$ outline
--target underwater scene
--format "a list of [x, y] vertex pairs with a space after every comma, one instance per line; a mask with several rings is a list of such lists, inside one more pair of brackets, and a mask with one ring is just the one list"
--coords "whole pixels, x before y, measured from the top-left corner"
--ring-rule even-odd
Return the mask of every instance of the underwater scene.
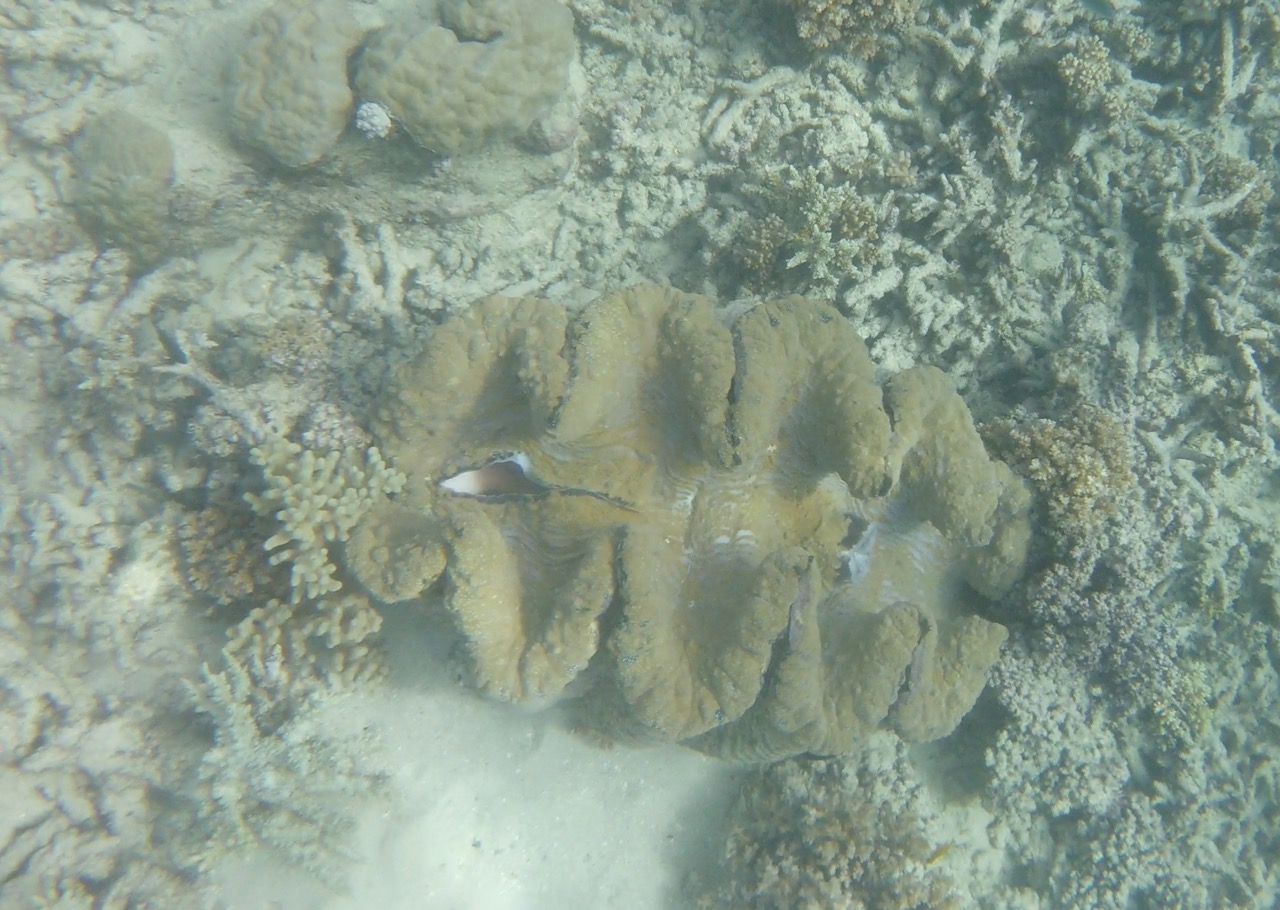
[[1276, 0], [3, 0], [0, 25], [0, 910], [1266, 910], [1280, 906], [1280, 10]]

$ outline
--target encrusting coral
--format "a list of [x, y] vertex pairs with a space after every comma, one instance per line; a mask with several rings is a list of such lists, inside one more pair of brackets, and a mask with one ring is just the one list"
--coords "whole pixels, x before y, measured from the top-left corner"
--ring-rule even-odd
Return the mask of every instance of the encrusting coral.
[[1016, 578], [1026, 553], [1028, 493], [1005, 466], [987, 457], [965, 407], [944, 375], [930, 368], [908, 369], [880, 388], [863, 341], [832, 308], [795, 297], [719, 313], [709, 299], [664, 288], [642, 287], [604, 297], [576, 313], [542, 299], [487, 298], [435, 329], [423, 353], [393, 374], [372, 428], [380, 448], [408, 476], [398, 498], [375, 503], [343, 548], [346, 567], [381, 601], [417, 599], [443, 574], [442, 598], [461, 631], [477, 686], [499, 699], [535, 703], [556, 698], [592, 663], [591, 687], [577, 705], [583, 725], [626, 740], [681, 741], [716, 754], [761, 760], [805, 752], [842, 752], [865, 732], [886, 724], [908, 739], [931, 739], [950, 732], [978, 695], [1006, 631], [970, 614], [972, 597], [1000, 593]]
[[95, 117], [85, 128], [74, 145], [72, 162], [75, 176], [70, 195], [82, 223], [97, 239], [128, 251], [134, 272], [144, 271], [166, 256], [174, 244], [170, 210], [174, 172], [173, 150], [167, 134], [125, 110], [111, 109]]

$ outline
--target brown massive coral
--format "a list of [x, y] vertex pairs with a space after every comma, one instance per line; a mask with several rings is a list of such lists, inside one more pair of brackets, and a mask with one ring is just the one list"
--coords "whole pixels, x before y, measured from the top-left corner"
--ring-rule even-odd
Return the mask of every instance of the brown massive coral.
[[1006, 467], [988, 459], [963, 404], [941, 372], [911, 369], [878, 386], [864, 343], [835, 310], [797, 297], [763, 303], [726, 315], [705, 298], [664, 288], [642, 287], [602, 298], [577, 313], [540, 299], [489, 298], [437, 328], [420, 356], [396, 372], [373, 428], [380, 447], [409, 478], [398, 500], [377, 506], [346, 546], [347, 566], [375, 596], [388, 602], [415, 599], [436, 583], [464, 638], [478, 687], [497, 698], [526, 702], [553, 699], [591, 665], [589, 689], [577, 704], [583, 722], [614, 737], [684, 742], [718, 754], [763, 760], [803, 752], [841, 752], [869, 729], [888, 724], [907, 739], [931, 739], [950, 732], [978, 695], [1006, 632], [970, 613], [969, 600], [1005, 590], [1021, 569], [1027, 534], [1027, 492]]

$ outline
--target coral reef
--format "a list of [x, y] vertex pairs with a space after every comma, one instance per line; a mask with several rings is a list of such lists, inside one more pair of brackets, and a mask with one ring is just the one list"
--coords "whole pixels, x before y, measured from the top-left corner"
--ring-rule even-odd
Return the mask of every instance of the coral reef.
[[[118, 497], [125, 475], [108, 446], [93, 456], [68, 446], [53, 456], [58, 438], [79, 434], [88, 423], [76, 410], [84, 403], [48, 396], [48, 426], [18, 419], [27, 412], [19, 396], [46, 396], [42, 383], [76, 368], [63, 357], [45, 377], [29, 371], [33, 363], [54, 364], [43, 350], [39, 361], [9, 356], [0, 368], [8, 398], [6, 437], [0, 456], [7, 477], [20, 470], [32, 483], [8, 486], [0, 500], [0, 564], [11, 587], [0, 610], [0, 906], [194, 906], [191, 857], [184, 838], [153, 837], [188, 820], [161, 795], [182, 789], [181, 759], [192, 753], [184, 745], [168, 751], [160, 730], [177, 701], [182, 671], [198, 665], [189, 630], [169, 609], [183, 595], [146, 496]], [[32, 349], [44, 346], [33, 332]]]
[[[962, 765], [929, 781], [969, 788], [970, 824], [953, 827], [882, 797], [913, 772], [907, 760], [846, 772], [850, 793], [818, 780], [812, 793], [903, 831], [904, 874], [972, 875], [962, 896], [975, 907], [1212, 908], [1276, 905], [1280, 551], [1276, 205], [1280, 26], [1273, 3], [1037, 0], [676, 2], [571, 1], [582, 82], [523, 137], [443, 159], [417, 148], [391, 116], [352, 120], [361, 30], [383, 27], [468, 45], [466, 30], [410, 3], [282, 2], [264, 15], [214, 0], [10, 0], [0, 11], [6, 91], [0, 94], [0, 473], [0, 548], [14, 592], [0, 617], [0, 905], [183, 906], [227, 904], [207, 891], [229, 850], [285, 852], [328, 875], [343, 871], [334, 809], [367, 778], [307, 711], [380, 669], [375, 600], [445, 601], [483, 688], [534, 703], [594, 687], [571, 709], [606, 734], [664, 740], [739, 710], [742, 715], [685, 741], [737, 757], [771, 757], [814, 743], [833, 752], [877, 726], [922, 738], [947, 729], [988, 675], [987, 690], [954, 736], [935, 749]], [[705, 607], [706, 628], [669, 605], [676, 585], [637, 505], [668, 515], [683, 494], [652, 424], [631, 419], [630, 396], [666, 420], [688, 403], [640, 380], [592, 415], [607, 437], [616, 412], [648, 460], [606, 459], [592, 437], [555, 450], [559, 408], [602, 380], [576, 352], [631, 363], [630, 347], [604, 345], [573, 311], [544, 317], [555, 352], [507, 332], [481, 298], [623, 287], [643, 277], [721, 296], [792, 291], [829, 301], [870, 347], [881, 406], [895, 374], [918, 362], [940, 366], [985, 424], [990, 453], [1029, 477], [1043, 519], [1028, 573], [1005, 594], [960, 553], [966, 509], [919, 511], [949, 496], [903, 465], [896, 498], [795, 483], [735, 512], [753, 531], [770, 509], [784, 519], [750, 544], [693, 522], [665, 524], [694, 543], [676, 594]], [[422, 431], [474, 443], [466, 458], [432, 454], [396, 500], [378, 499], [342, 540], [297, 540], [239, 498], [264, 486], [246, 450], [280, 435], [358, 465], [373, 440], [361, 426], [388, 363], [397, 373], [423, 342], [438, 355], [464, 325], [475, 345], [450, 365], [550, 379], [524, 430], [467, 423], [519, 384], [496, 382], [462, 415], [442, 396]], [[947, 902], [896, 878], [874, 829], [810, 855], [755, 826], [763, 847], [734, 846], [776, 879], [742, 868], [724, 903]], [[739, 492], [738, 472], [787, 464], [812, 423], [803, 408], [767, 452], [699, 439], [679, 476]], [[868, 589], [911, 573], [916, 586], [869, 620]], [[319, 588], [342, 579], [345, 589], [309, 599], [285, 551], [296, 551]], [[705, 698], [668, 721], [669, 680]], [[728, 309], [699, 327], [734, 341], [740, 312]], [[182, 678], [196, 679], [207, 724], [192, 723]], [[736, 604], [707, 596], [737, 570], [744, 578]], [[720, 652], [711, 625], [752, 621]], [[585, 484], [572, 472], [607, 463], [619, 475]], [[275, 168], [227, 154], [226, 132]], [[652, 336], [590, 310], [628, 341]], [[833, 660], [886, 670], [841, 679]], [[996, 855], [983, 867], [968, 848], [987, 837]], [[831, 363], [811, 334], [796, 345]], [[280, 531], [277, 565], [260, 546]], [[951, 426], [952, 406], [921, 421]], [[705, 496], [710, 519], [731, 510]], [[548, 557], [563, 575], [531, 571]]]
[[66, 150], [77, 131], [98, 114], [114, 106], [112, 96], [155, 70], [157, 44], [144, 26], [118, 9], [94, 3], [48, 3], [37, 0], [13, 0], [0, 11], [0, 51], [9, 66], [8, 91], [0, 101], [0, 115], [9, 134], [41, 148]]
[[419, 21], [410, 26], [390, 26], [374, 34], [356, 62], [355, 83], [360, 99], [381, 104], [419, 145], [443, 157], [474, 150], [494, 139], [521, 134], [565, 93], [575, 49], [572, 14], [556, 0], [448, 0], [440, 6], [440, 23]]
[[323, 598], [304, 606], [273, 600], [251, 610], [246, 617], [228, 631], [228, 641], [221, 654], [228, 667], [242, 675], [242, 698], [251, 701], [256, 715], [264, 721], [274, 719], [273, 725], [297, 711], [300, 704], [315, 693], [345, 690], [379, 679], [386, 671], [381, 652], [374, 647], [373, 638], [381, 627], [382, 618], [363, 595], [344, 595]]
[[901, 373], [880, 388], [857, 334], [829, 308], [797, 298], [761, 304], [721, 319], [708, 299], [653, 286], [603, 297], [575, 315], [547, 300], [490, 298], [434, 330], [422, 355], [395, 373], [373, 427], [374, 437], [410, 478], [397, 500], [374, 507], [346, 546], [346, 565], [377, 598], [394, 601], [418, 597], [444, 571], [446, 605], [464, 635], [476, 683], [496, 698], [534, 702], [556, 697], [594, 659], [599, 665], [590, 694], [579, 703], [584, 722], [617, 737], [682, 741], [719, 754], [764, 759], [807, 751], [840, 752], [883, 723], [914, 740], [945, 736], [974, 702], [1005, 635], [1002, 627], [967, 614], [956, 583], [986, 597], [1005, 591], [1021, 569], [1028, 535], [1026, 490], [1005, 466], [988, 458], [963, 404], [941, 372], [922, 368]]
[[199, 820], [211, 845], [205, 847], [205, 857], [217, 857], [221, 851], [267, 848], [296, 866], [336, 885], [341, 879], [342, 860], [349, 858], [349, 807], [354, 801], [374, 794], [380, 779], [370, 760], [369, 743], [339, 739], [320, 730], [313, 712], [302, 709], [286, 718], [262, 716], [253, 683], [242, 668], [230, 661], [226, 669], [215, 673], [206, 666], [200, 682], [190, 688], [197, 709], [211, 721], [214, 745], [201, 758], [197, 771], [201, 796]]
[[876, 264], [885, 256], [884, 235], [892, 229], [898, 212], [860, 194], [828, 161], [820, 165], [800, 168], [789, 164], [766, 176], [764, 184], [743, 186], [744, 201], [760, 212], [759, 218], [748, 221], [734, 250], [737, 257], [759, 287], [794, 287], [826, 284], [852, 269]]
[[[1277, 654], [1276, 632], [1235, 616], [1226, 620], [1221, 631], [1234, 658], [1220, 669], [1213, 698], [1225, 708], [1214, 720], [1215, 733], [1203, 750], [1185, 740], [1168, 770], [1152, 757], [1148, 733], [1107, 716], [1114, 699], [1102, 686], [1084, 687], [1072, 669], [1014, 648], [1005, 653], [993, 674], [993, 686], [1013, 716], [988, 754], [994, 778], [988, 792], [1001, 827], [1009, 831], [1008, 848], [1021, 877], [1053, 905], [1116, 910], [1140, 904], [1202, 908], [1255, 906], [1272, 903], [1278, 889], [1274, 792], [1280, 773], [1274, 754], [1277, 738], [1273, 725], [1249, 718], [1256, 705], [1271, 711], [1278, 701], [1275, 673], [1258, 671]], [[1045, 850], [1046, 838], [1065, 856]]]
[[979, 430], [988, 448], [1034, 485], [1045, 516], [1044, 530], [1063, 547], [1068, 539], [1083, 540], [1099, 532], [1104, 524], [1136, 490], [1136, 478], [1131, 467], [1136, 441], [1116, 418], [1096, 406], [1084, 406], [1073, 410], [1060, 420], [1017, 415], [986, 422]]
[[[16, 597], [0, 609], [0, 832], [0, 903], [11, 907], [60, 906], [164, 906], [188, 890], [189, 867], [174, 858], [174, 845], [148, 845], [154, 829], [164, 822], [154, 794], [157, 785], [169, 778], [153, 739], [155, 693], [110, 703], [87, 672], [69, 672], [70, 661], [83, 668], [100, 661], [102, 654], [62, 633], [53, 635], [54, 648], [33, 645], [39, 639], [50, 640], [48, 631], [39, 636], [24, 616], [35, 615], [32, 602]], [[141, 668], [131, 661], [148, 683], [137, 682], [140, 692], [155, 682], [154, 668]]]
[[182, 513], [174, 518], [175, 540], [185, 581], [192, 590], [219, 608], [229, 608], [249, 598], [280, 592], [282, 597], [289, 590], [288, 568], [281, 564], [274, 566], [263, 560], [261, 541], [271, 534], [254, 527], [255, 521], [271, 521], [255, 516], [246, 503], [218, 503]]
[[1101, 104], [1105, 106], [1108, 100], [1117, 98], [1115, 86], [1120, 82], [1120, 67], [1113, 61], [1111, 51], [1097, 34], [1087, 34], [1075, 41], [1070, 48], [1058, 61], [1057, 69], [1072, 102], [1079, 109], [1086, 112]]
[[[262, 469], [263, 490], [243, 494], [254, 515], [238, 516], [228, 504], [213, 502], [197, 512], [182, 514], [178, 541], [189, 586], [209, 596], [222, 611], [240, 616], [228, 631], [228, 640], [221, 652], [220, 679], [234, 679], [239, 700], [249, 703], [257, 722], [274, 730], [297, 714], [315, 694], [350, 688], [380, 678], [386, 671], [375, 639], [383, 618], [362, 593], [343, 593], [329, 549], [341, 545], [376, 502], [396, 493], [406, 481], [404, 475], [386, 466], [376, 448], [367, 449], [362, 463], [344, 452], [332, 451], [322, 455], [278, 435], [269, 435], [251, 450], [251, 461]], [[251, 533], [269, 522], [279, 529], [253, 548]], [[270, 568], [289, 566], [287, 584]], [[261, 551], [271, 553], [264, 564]]]
[[[1082, 688], [1073, 667], [1051, 660], [1036, 660], [1014, 646], [993, 667], [991, 692], [1007, 715], [993, 743], [987, 748], [986, 761], [993, 777], [989, 790], [994, 813], [1012, 828], [1031, 830], [1059, 819], [1108, 814], [1118, 804], [1132, 775], [1125, 753], [1128, 744], [1119, 740], [1097, 688]], [[1018, 859], [1031, 865], [1036, 862], [1033, 850]], [[1029, 836], [1018, 843], [1031, 845], [1035, 839]]]

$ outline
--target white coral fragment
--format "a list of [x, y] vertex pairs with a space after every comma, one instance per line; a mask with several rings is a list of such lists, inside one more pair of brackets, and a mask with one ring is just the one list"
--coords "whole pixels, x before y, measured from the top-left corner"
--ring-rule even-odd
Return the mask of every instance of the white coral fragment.
[[380, 103], [373, 101], [362, 102], [356, 109], [355, 118], [355, 125], [358, 130], [367, 137], [373, 139], [385, 139], [393, 132], [394, 124], [386, 107]]

